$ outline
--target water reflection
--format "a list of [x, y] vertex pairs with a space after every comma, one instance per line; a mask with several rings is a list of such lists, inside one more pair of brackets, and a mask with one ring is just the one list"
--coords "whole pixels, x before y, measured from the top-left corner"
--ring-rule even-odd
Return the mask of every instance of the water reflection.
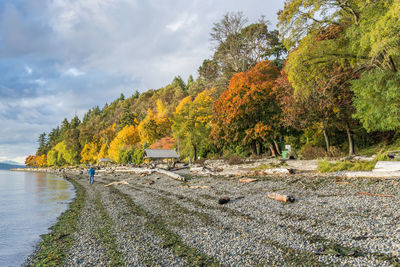
[[57, 176], [52, 174], [0, 171], [0, 266], [19, 266], [33, 250], [36, 243], [40, 240], [38, 235], [48, 232], [48, 227], [55, 223], [56, 219], [67, 207], [70, 200], [74, 197], [74, 193], [72, 185], [68, 182]]

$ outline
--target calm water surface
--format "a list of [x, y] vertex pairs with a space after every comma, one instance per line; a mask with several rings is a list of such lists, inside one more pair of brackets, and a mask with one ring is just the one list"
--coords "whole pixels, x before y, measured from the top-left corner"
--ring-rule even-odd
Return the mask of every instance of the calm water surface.
[[51, 174], [6, 171], [0, 170], [0, 266], [20, 266], [33, 251], [37, 243], [41, 240], [40, 235], [49, 232], [48, 228], [56, 222], [56, 218], [67, 208], [69, 203], [75, 195], [73, 187], [70, 183], [55, 175]]

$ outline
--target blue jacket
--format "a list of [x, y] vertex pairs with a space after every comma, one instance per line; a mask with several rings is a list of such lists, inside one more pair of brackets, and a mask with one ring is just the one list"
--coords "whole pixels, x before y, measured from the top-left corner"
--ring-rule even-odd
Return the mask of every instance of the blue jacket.
[[96, 171], [92, 168], [90, 168], [88, 172], [90, 176], [94, 176], [95, 172]]

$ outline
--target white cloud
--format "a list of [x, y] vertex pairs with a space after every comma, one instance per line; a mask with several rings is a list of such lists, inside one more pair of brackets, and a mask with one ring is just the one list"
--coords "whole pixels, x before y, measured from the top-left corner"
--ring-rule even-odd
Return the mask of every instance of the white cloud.
[[46, 85], [47, 82], [43, 79], [39, 78], [40, 79], [36, 79], [32, 81], [34, 83], [40, 86], [42, 86]]
[[182, 28], [185, 27], [191, 26], [191, 24], [195, 23], [197, 20], [197, 16], [196, 14], [192, 15], [187, 14], [183, 14], [180, 19], [170, 24], [166, 25], [166, 28], [171, 31], [173, 32], [177, 31]]
[[31, 68], [27, 65], [25, 63], [25, 69], [28, 75], [31, 75], [33, 71], [32, 68]]
[[76, 77], [81, 76], [85, 74], [85, 72], [83, 72], [75, 68], [68, 68], [70, 69], [66, 70], [63, 74], [67, 76]]

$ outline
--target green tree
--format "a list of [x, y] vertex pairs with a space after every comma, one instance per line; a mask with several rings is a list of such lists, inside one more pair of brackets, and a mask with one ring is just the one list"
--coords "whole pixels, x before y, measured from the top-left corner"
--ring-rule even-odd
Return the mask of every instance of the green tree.
[[47, 141], [46, 133], [45, 132], [41, 134], [40, 134], [38, 138], [38, 142], [39, 146], [36, 153], [36, 156], [39, 156], [43, 154], [47, 154], [48, 150]]
[[179, 140], [181, 155], [189, 156], [197, 159], [199, 151], [201, 156], [205, 156], [210, 148], [208, 137], [211, 131], [212, 104], [213, 105], [212, 93], [209, 89], [202, 92], [192, 101], [191, 97], [187, 97], [182, 100], [177, 107], [172, 120], [172, 129], [175, 140]]

